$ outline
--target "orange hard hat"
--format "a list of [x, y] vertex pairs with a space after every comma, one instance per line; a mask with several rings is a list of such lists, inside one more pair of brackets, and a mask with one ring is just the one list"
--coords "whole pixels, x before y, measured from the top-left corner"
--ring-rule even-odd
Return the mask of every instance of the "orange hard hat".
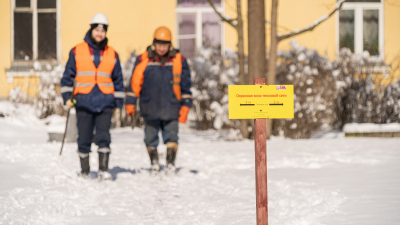
[[154, 35], [154, 39], [157, 40], [162, 41], [171, 42], [171, 31], [166, 27], [163, 26], [159, 27], [155, 30]]

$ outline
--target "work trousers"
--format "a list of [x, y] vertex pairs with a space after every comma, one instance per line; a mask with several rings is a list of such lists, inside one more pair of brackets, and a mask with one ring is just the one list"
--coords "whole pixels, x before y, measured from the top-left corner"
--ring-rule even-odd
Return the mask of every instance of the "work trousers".
[[176, 143], [178, 143], [178, 121], [176, 120], [165, 121], [161, 120], [145, 120], [145, 126], [144, 130], [145, 136], [144, 141], [146, 145], [146, 147], [150, 147], [154, 149], [156, 149], [159, 143], [159, 140], [158, 133], [161, 128], [161, 132], [164, 144], [171, 142]]
[[87, 155], [91, 152], [91, 145], [93, 138], [93, 133], [95, 129], [95, 144], [99, 147], [97, 152], [101, 152], [105, 153], [110, 152], [110, 147], [111, 139], [110, 134], [111, 120], [113, 112], [113, 108], [105, 108], [103, 111], [96, 113], [84, 109], [78, 108], [76, 110], [77, 119], [78, 137], [78, 152], [84, 156]]

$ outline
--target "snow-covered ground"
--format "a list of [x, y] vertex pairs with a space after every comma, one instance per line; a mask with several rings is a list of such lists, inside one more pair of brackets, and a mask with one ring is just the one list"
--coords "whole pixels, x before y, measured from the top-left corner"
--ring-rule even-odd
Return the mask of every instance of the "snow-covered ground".
[[400, 132], [400, 123], [377, 124], [369, 123], [361, 123], [363, 124], [355, 123], [349, 123], [344, 125], [343, 130], [346, 133], [376, 133], [383, 132], [381, 133], [388, 132]]
[[[20, 109], [0, 119], [0, 224], [189, 224], [256, 224], [254, 165], [254, 142], [249, 140], [232, 142], [226, 142], [216, 131], [200, 132], [183, 129], [180, 134], [180, 144], [177, 158], [178, 174], [173, 176], [149, 176], [149, 160], [143, 142], [143, 129], [118, 128], [112, 131], [112, 152], [109, 169], [115, 180], [104, 182], [97, 182], [97, 154], [94, 150], [90, 156], [92, 180], [85, 180], [78, 177], [79, 163], [76, 143], [67, 143], [60, 159], [58, 155], [61, 143], [47, 143], [46, 127], [43, 122], [34, 118], [24, 119], [20, 115]], [[362, 138], [344, 138], [343, 133], [328, 133], [309, 140], [296, 140], [273, 138], [267, 142], [268, 163], [269, 225], [367, 224], [400, 224], [400, 139]], [[159, 151], [164, 164], [166, 147], [161, 145]], [[29, 106], [25, 110], [29, 117]]]

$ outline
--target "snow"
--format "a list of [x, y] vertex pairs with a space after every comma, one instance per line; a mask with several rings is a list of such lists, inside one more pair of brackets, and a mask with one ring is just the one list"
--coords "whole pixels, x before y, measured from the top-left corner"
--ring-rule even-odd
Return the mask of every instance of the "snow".
[[335, 7], [336, 8], [338, 9], [340, 6], [345, 0], [338, 0]]
[[41, 65], [39, 61], [35, 61], [33, 64], [34, 71], [35, 70], [40, 71], [42, 69]]
[[11, 143], [15, 144], [19, 143], [23, 141], [27, 143], [44, 143], [47, 139], [47, 135], [46, 128], [40, 120], [36, 118], [35, 114], [35, 110], [31, 106], [24, 104], [14, 104], [7, 101], [0, 101], [0, 115], [4, 115], [0, 119], [0, 143]]
[[[197, 132], [185, 126], [180, 127], [180, 141], [177, 159], [178, 175], [149, 176], [150, 163], [143, 142], [143, 129], [120, 128], [112, 130], [112, 151], [109, 168], [114, 181], [97, 182], [97, 155], [94, 145], [90, 158], [92, 180], [78, 178], [79, 166], [76, 143], [66, 143], [62, 157], [58, 157], [60, 143], [46, 143], [47, 134], [37, 131], [46, 131], [45, 122], [31, 117], [34, 113], [28, 106], [0, 102], [0, 111], [13, 112], [0, 120], [0, 176], [4, 180], [0, 184], [0, 224], [173, 224], [256, 224], [254, 164], [254, 140], [225, 141], [218, 132], [211, 131]], [[269, 225], [334, 224], [361, 224], [365, 225], [380, 224], [397, 224], [400, 219], [400, 165], [399, 138], [384, 139], [378, 138], [345, 138], [343, 132], [327, 132], [316, 135], [311, 139], [296, 140], [274, 137], [267, 141], [268, 193]], [[6, 122], [10, 120], [22, 120], [19, 113], [22, 107], [29, 118], [24, 125]], [[161, 164], [165, 164], [166, 145], [159, 146]], [[9, 131], [5, 124], [14, 129], [13, 134], [3, 138]], [[55, 117], [47, 120], [56, 122], [59, 118]]]
[[64, 133], [65, 129], [66, 121], [66, 117], [61, 116], [52, 114], [54, 115], [52, 115], [44, 119], [43, 120], [47, 126], [47, 132], [50, 133]]
[[329, 18], [329, 15], [325, 15], [323, 16], [318, 19], [314, 21], [313, 25], [315, 26], [327, 19]]
[[400, 132], [400, 123], [377, 124], [369, 123], [361, 123], [363, 124], [357, 123], [349, 123], [344, 125], [343, 130], [346, 133], [373, 133], [396, 132]]
[[238, 57], [237, 53], [236, 52], [236, 51], [231, 48], [227, 47], [223, 48], [226, 50], [224, 52], [226, 53], [224, 54], [227, 58], [232, 59], [237, 59]]
[[297, 60], [301, 62], [305, 60], [306, 59], [306, 55], [303, 53], [302, 53], [298, 56]]

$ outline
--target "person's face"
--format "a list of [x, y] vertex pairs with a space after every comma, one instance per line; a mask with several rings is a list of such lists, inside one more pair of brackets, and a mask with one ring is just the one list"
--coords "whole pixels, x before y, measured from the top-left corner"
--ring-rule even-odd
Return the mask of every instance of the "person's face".
[[170, 45], [171, 44], [164, 44], [156, 43], [154, 44], [155, 46], [155, 50], [158, 55], [163, 56], [168, 52]]
[[99, 43], [105, 39], [106, 35], [106, 31], [102, 28], [96, 27], [96, 28], [92, 30], [92, 36], [94, 40], [98, 43]]

